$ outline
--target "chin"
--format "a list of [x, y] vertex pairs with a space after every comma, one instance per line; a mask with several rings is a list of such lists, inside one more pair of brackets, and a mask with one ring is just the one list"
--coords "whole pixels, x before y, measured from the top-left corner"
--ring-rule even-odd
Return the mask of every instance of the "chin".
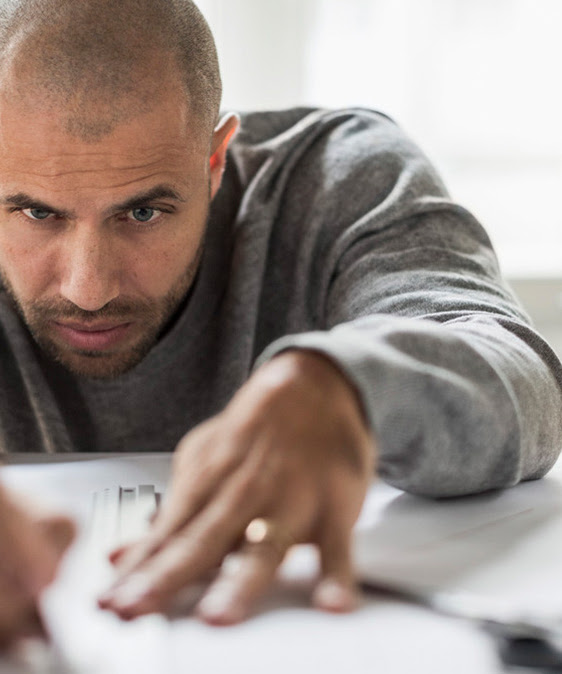
[[102, 380], [113, 380], [131, 371], [143, 358], [125, 359], [97, 354], [82, 354], [71, 357], [59, 357], [55, 358], [56, 361], [74, 375], [83, 378]]
[[145, 343], [124, 352], [117, 352], [109, 353], [98, 351], [71, 351], [64, 349], [49, 341], [37, 342], [47, 356], [77, 377], [100, 380], [113, 380], [133, 370], [144, 358], [150, 350], [153, 344], [152, 339], [149, 343]]

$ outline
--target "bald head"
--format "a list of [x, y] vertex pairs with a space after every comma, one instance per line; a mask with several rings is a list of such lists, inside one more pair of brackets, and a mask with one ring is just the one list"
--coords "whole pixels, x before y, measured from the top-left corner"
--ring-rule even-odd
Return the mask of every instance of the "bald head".
[[203, 139], [210, 139], [218, 117], [221, 95], [221, 82], [215, 44], [207, 23], [192, 0], [39, 0], [3, 0], [0, 6], [0, 87], [14, 99], [46, 108], [64, 106], [67, 111], [66, 126], [68, 133], [87, 141], [95, 142], [112, 131], [114, 127], [150, 110], [163, 87], [177, 87], [185, 93], [191, 122]]

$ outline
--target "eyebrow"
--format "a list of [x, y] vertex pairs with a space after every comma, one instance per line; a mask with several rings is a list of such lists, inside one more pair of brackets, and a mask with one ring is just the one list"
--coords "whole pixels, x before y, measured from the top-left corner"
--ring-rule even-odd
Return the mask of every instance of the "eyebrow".
[[[115, 204], [106, 211], [112, 214], [126, 211], [141, 207], [150, 202], [160, 199], [167, 199], [185, 203], [185, 201], [172, 186], [162, 184], [154, 187], [149, 190], [133, 196], [121, 203]], [[0, 205], [13, 206], [23, 209], [32, 209], [44, 210], [58, 215], [65, 218], [72, 218], [76, 216], [74, 212], [56, 208], [44, 202], [22, 192], [8, 195], [0, 199]]]

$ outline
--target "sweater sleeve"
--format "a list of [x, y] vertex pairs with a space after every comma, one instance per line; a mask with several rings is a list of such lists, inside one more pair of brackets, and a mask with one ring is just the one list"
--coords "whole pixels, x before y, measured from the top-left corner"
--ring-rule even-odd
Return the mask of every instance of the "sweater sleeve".
[[368, 161], [362, 149], [361, 179], [351, 163], [345, 171], [335, 165], [328, 187], [307, 217], [329, 221], [332, 204], [354, 198], [353, 215], [345, 226], [323, 232], [331, 243], [323, 248], [323, 288], [314, 298], [320, 328], [276, 339], [260, 356], [257, 365], [292, 347], [317, 351], [332, 359], [358, 389], [379, 449], [379, 475], [391, 485], [416, 494], [432, 496], [454, 496], [514, 485], [521, 480], [542, 477], [554, 463], [562, 446], [562, 368], [556, 355], [536, 331], [501, 277], [490, 240], [474, 216], [451, 200], [424, 155], [408, 142], [401, 140], [383, 160], [393, 164], [393, 176], [382, 198], [364, 200], [369, 205], [362, 209], [357, 186], [358, 180], [366, 194], [370, 188], [364, 165], [373, 162], [372, 175], [380, 175], [382, 159], [375, 151]]

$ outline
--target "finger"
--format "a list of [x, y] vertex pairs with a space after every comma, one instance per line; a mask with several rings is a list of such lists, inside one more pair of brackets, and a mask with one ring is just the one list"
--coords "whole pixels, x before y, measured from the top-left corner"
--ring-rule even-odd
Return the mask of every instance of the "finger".
[[120, 578], [132, 573], [161, 549], [170, 536], [162, 533], [151, 530], [139, 540], [120, 547], [110, 553], [109, 557], [111, 562], [116, 568]]
[[122, 545], [113, 550], [108, 554], [108, 558], [111, 564], [116, 567], [119, 572], [120, 576], [122, 576], [133, 571], [135, 567], [145, 559], [149, 557], [162, 547], [162, 543], [159, 539], [151, 538], [149, 534], [145, 534], [142, 538]]
[[[231, 437], [228, 442], [217, 442], [212, 447], [208, 446], [209, 438], [214, 438], [214, 434], [210, 433], [211, 423], [206, 423], [188, 434], [178, 449], [167, 497], [158, 512], [147, 535], [125, 550], [116, 549], [114, 564], [119, 567], [120, 576], [124, 576], [132, 573], [161, 549], [170, 537], [184, 527], [200, 512], [211, 496], [215, 497], [219, 490], [219, 486], [241, 463], [240, 452], [232, 449], [243, 440], [239, 434]], [[189, 450], [192, 444], [195, 448], [192, 453], [199, 459], [198, 463], [194, 462]], [[205, 443], [205, 455], [201, 456], [198, 443]]]
[[31, 596], [20, 591], [18, 587], [3, 580], [0, 584], [0, 596], [2, 600], [0, 603], [0, 648], [4, 649], [11, 644], [20, 636], [28, 632], [32, 616], [36, 614], [36, 605]]
[[[228, 477], [221, 488], [217, 490], [212, 501], [193, 519], [177, 533], [165, 539], [144, 558], [131, 560], [128, 555], [124, 555], [124, 561], [119, 566], [120, 575], [113, 587], [100, 598], [99, 605], [103, 608], [111, 608], [124, 617], [163, 609], [170, 604], [173, 594], [220, 564], [225, 556], [240, 539], [244, 528], [257, 512], [263, 511], [265, 502], [272, 499], [272, 464], [268, 445], [253, 448], [243, 466]], [[125, 579], [134, 576], [125, 588], [121, 587]], [[119, 586], [119, 598], [114, 596]], [[135, 557], [137, 553], [133, 551], [130, 557]]]
[[101, 608], [111, 609], [124, 619], [129, 619], [152, 612], [164, 610], [171, 604], [174, 597], [183, 588], [201, 578], [208, 569], [219, 564], [227, 549], [217, 547], [217, 541], [224, 541], [224, 532], [213, 527], [197, 532], [198, 526], [190, 527], [189, 533], [182, 532], [173, 537], [163, 549], [147, 560], [142, 566], [121, 578], [105, 593], [99, 598], [98, 603]]
[[49, 541], [53, 544], [57, 552], [61, 555], [66, 551], [76, 537], [77, 528], [74, 522], [70, 518], [60, 515], [45, 518], [39, 522], [40, 527]]
[[219, 485], [241, 465], [245, 457], [245, 453], [240, 451], [240, 447], [246, 447], [248, 441], [243, 432], [233, 431], [227, 439], [216, 433], [216, 421], [210, 420], [194, 429], [182, 440], [175, 453], [171, 480], [167, 495], [154, 520], [154, 530], [168, 535], [178, 530], [205, 505], [211, 495], [215, 494]]
[[13, 617], [9, 624], [5, 624], [0, 630], [0, 652], [5, 652], [15, 646], [23, 639], [36, 638], [40, 638], [48, 641], [48, 635], [45, 629], [44, 624], [37, 611], [36, 607], [30, 607], [24, 612], [20, 613]]
[[45, 558], [48, 552], [49, 563], [44, 565], [41, 571], [41, 576], [36, 585], [34, 596], [46, 585], [51, 583], [56, 576], [60, 562], [64, 554], [73, 541], [76, 535], [76, 525], [70, 518], [60, 515], [49, 516], [37, 521], [38, 532], [39, 534], [38, 538], [41, 542], [43, 551], [43, 558]]
[[358, 599], [357, 590], [353, 569], [351, 546], [352, 530], [347, 526], [333, 523], [324, 527], [320, 544], [321, 566], [321, 575], [313, 593], [312, 602], [318, 608], [332, 612], [349, 612], [356, 607]]
[[[65, 543], [60, 539], [68, 537], [66, 531], [63, 535], [63, 529], [68, 529], [67, 518], [56, 516], [47, 517], [43, 515], [39, 516], [35, 505], [20, 505], [16, 497], [12, 497], [5, 503], [0, 521], [0, 538], [9, 552], [0, 557], [1, 575], [5, 578], [9, 578], [22, 592], [36, 597], [54, 578], [61, 554], [57, 546]], [[51, 540], [47, 535], [48, 531], [54, 535], [56, 540]]]
[[207, 623], [215, 625], [224, 625], [233, 624], [241, 621], [249, 615], [258, 600], [266, 591], [271, 584], [286, 553], [270, 543], [265, 542], [256, 544], [245, 544], [241, 550], [229, 556], [223, 564], [223, 568], [218, 578], [210, 587], [198, 605], [197, 612]]
[[187, 526], [168, 540], [165, 546], [127, 575], [120, 577], [110, 589], [99, 598], [99, 607], [113, 610], [123, 618], [128, 619], [151, 612], [164, 610], [171, 604], [175, 594], [189, 584], [198, 580], [212, 569], [220, 565], [225, 555], [233, 549], [249, 520], [261, 509], [263, 497], [259, 489], [250, 490], [248, 486], [249, 477], [237, 474], [230, 478], [216, 499]]
[[109, 553], [108, 558], [111, 564], [115, 565], [119, 564], [120, 560], [122, 560], [123, 556], [129, 552], [131, 548], [136, 544], [132, 543], [128, 543], [117, 548]]

